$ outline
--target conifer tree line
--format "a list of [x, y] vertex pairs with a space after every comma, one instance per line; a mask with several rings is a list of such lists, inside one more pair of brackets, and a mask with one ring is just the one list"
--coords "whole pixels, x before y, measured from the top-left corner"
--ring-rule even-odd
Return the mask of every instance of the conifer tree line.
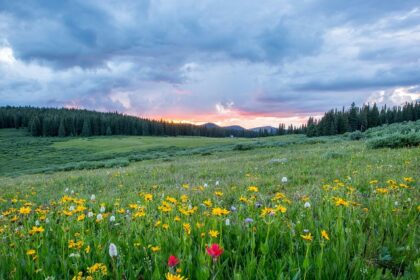
[[306, 135], [311, 137], [316, 136], [333, 135], [356, 131], [364, 131], [369, 128], [379, 126], [384, 124], [388, 124], [406, 121], [415, 121], [420, 119], [420, 102], [416, 101], [415, 102], [407, 103], [401, 106], [395, 106], [390, 108], [385, 105], [380, 108], [375, 104], [371, 105], [367, 104], [361, 107], [357, 107], [354, 102], [353, 102], [348, 110], [343, 109], [339, 110], [336, 109], [326, 112], [320, 120], [316, 120], [312, 117], [309, 118], [306, 127], [304, 131]]
[[127, 135], [160, 136], [195, 136], [218, 137], [227, 137], [231, 136], [240, 137], [250, 137], [267, 136], [257, 132], [246, 130], [233, 130], [216, 127], [208, 127], [182, 123], [176, 123], [160, 120], [160, 121], [126, 115], [115, 112], [109, 112], [105, 113], [93, 111], [76, 109], [54, 108], [18, 107], [5, 106], [7, 107], [0, 107], [0, 128], [26, 128], [34, 136], [64, 137], [69, 136], [82, 136], [84, 137], [106, 135]]

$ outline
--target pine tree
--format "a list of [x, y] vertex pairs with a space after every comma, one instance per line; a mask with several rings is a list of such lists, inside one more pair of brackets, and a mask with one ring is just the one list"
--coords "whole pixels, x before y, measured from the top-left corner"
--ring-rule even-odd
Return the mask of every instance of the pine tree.
[[91, 125], [90, 124], [90, 120], [87, 118], [85, 118], [83, 124], [81, 135], [81, 136], [86, 137], [88, 137], [92, 135]]
[[66, 135], [66, 133], [64, 121], [65, 120], [61, 119], [58, 131], [58, 137], [65, 137]]

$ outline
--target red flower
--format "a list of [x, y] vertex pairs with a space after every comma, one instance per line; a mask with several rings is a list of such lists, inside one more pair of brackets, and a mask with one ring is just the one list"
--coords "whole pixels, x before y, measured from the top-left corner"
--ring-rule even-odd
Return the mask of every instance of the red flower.
[[223, 247], [222, 249], [218, 244], [212, 244], [210, 247], [206, 246], [206, 250], [208, 255], [212, 257], [214, 260], [218, 258], [224, 251]]
[[168, 258], [168, 266], [171, 267], [175, 267], [178, 263], [179, 265], [179, 260], [176, 256], [172, 255]]

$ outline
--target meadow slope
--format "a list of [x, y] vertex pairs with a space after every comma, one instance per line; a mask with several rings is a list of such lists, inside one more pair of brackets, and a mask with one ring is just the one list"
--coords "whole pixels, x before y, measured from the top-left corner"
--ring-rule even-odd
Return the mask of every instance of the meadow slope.
[[[197, 153], [172, 154], [131, 163], [124, 167], [9, 176], [12, 169], [2, 167], [6, 176], [0, 177], [0, 235], [3, 241], [0, 245], [0, 279], [44, 279], [51, 276], [60, 279], [237, 279], [418, 279], [420, 266], [418, 229], [420, 208], [419, 190], [420, 160], [420, 148], [382, 149], [370, 150], [362, 141], [349, 141], [337, 138], [307, 141], [300, 136], [289, 136], [256, 140], [241, 139], [211, 139], [204, 143], [194, 139], [197, 147], [211, 149]], [[57, 159], [62, 151], [67, 155], [97, 156], [101, 153], [109, 155], [129, 153], [139, 148], [128, 148], [134, 137], [126, 140], [127, 145], [106, 146], [112, 143], [102, 139], [92, 139], [103, 145], [85, 145], [83, 140], [63, 140], [37, 139], [54, 142], [39, 148], [55, 151], [37, 158], [43, 162], [35, 164], [34, 168], [44, 167], [48, 156], [56, 159], [55, 165], [66, 161]], [[225, 250], [213, 259], [205, 248], [215, 243]], [[173, 268], [168, 267], [167, 261], [170, 255], [175, 255], [180, 262]], [[112, 242], [118, 250], [117, 256], [111, 257], [108, 250]], [[167, 145], [184, 147], [182, 143], [166, 139]], [[37, 160], [34, 156], [21, 171], [29, 169], [28, 164]], [[10, 160], [15, 167], [20, 163], [10, 156]]]

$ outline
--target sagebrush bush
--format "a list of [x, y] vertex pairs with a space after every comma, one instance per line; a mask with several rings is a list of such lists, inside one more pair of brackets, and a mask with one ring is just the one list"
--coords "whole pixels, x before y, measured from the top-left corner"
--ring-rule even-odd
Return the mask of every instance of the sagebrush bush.
[[396, 133], [380, 137], [376, 137], [371, 139], [367, 141], [367, 146], [374, 149], [379, 148], [395, 148], [408, 147], [419, 146], [420, 144], [420, 132], [411, 132], [407, 134], [397, 133]]
[[349, 136], [350, 140], [355, 141], [355, 140], [359, 140], [363, 138], [364, 138], [364, 136], [362, 132], [358, 130], [355, 131], [349, 134]]

